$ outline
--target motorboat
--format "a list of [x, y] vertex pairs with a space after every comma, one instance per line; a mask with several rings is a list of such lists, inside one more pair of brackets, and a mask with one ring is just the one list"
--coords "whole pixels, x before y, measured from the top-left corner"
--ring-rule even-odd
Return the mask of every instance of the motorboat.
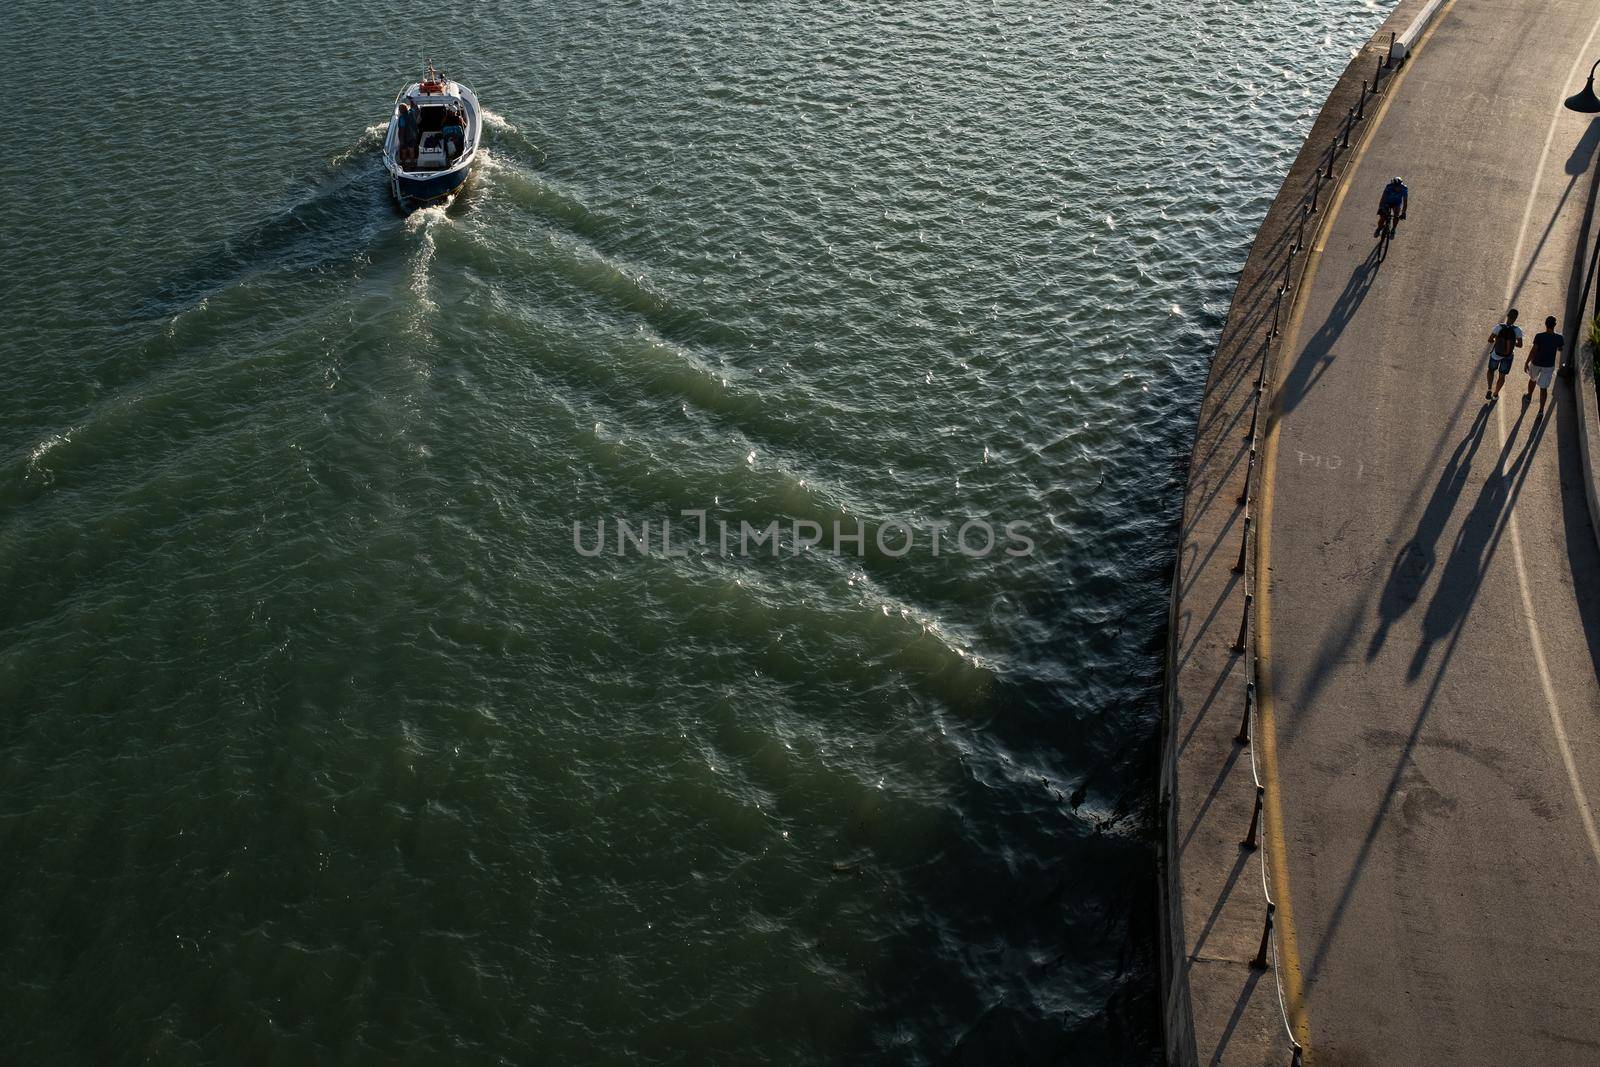
[[474, 91], [437, 71], [430, 62], [422, 79], [405, 87], [398, 95], [383, 146], [383, 156], [394, 197], [404, 211], [446, 200], [465, 183], [478, 151], [482, 124], [482, 111]]

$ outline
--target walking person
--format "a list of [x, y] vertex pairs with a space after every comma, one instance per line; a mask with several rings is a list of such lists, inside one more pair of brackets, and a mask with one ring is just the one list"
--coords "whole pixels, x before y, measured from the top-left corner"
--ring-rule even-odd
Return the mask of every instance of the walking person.
[[1540, 389], [1538, 415], [1541, 418], [1545, 408], [1548, 391], [1552, 383], [1564, 346], [1564, 336], [1554, 330], [1558, 321], [1553, 315], [1545, 319], [1545, 331], [1535, 336], [1524, 369], [1529, 377], [1529, 385], [1523, 403], [1528, 404], [1536, 384]]
[[[1488, 359], [1488, 378], [1485, 399], [1491, 402], [1497, 398], [1512, 364], [1514, 350], [1523, 346], [1523, 330], [1515, 325], [1518, 314], [1517, 308], [1509, 309], [1504, 321], [1493, 328], [1488, 340], [1492, 347]], [[1495, 380], [1497, 371], [1499, 375], [1498, 385]]]

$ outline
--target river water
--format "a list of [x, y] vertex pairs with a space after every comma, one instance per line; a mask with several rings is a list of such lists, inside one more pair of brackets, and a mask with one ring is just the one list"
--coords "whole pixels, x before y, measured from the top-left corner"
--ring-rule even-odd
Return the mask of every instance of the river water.
[[[468, 6], [428, 19], [376, 5], [69, 5], [35, 0], [10, 17], [17, 100], [0, 276], [7, 298], [0, 436], [0, 1058], [21, 1063], [1153, 1063], [1158, 1057], [1154, 784], [1163, 626], [1184, 465], [1207, 362], [1250, 238], [1327, 87], [1383, 13], [1360, 0], [770, 4], [722, 1]], [[399, 216], [387, 198], [377, 151], [390, 100], [428, 57], [475, 88], [489, 111], [486, 158], [452, 206]]]

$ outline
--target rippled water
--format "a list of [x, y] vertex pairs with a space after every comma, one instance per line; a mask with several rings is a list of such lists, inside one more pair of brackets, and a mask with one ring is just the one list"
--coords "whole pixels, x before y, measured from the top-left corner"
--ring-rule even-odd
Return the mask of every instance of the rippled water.
[[[557, 3], [539, 8], [489, 4], [444, 12], [434, 33], [378, 5], [25, 5], [12, 15], [13, 62], [31, 93], [3, 225], [6, 387], [0, 402], [0, 1049], [20, 1063], [1152, 1062], [1158, 1057], [1153, 796], [1162, 625], [1183, 466], [1207, 359], [1248, 241], [1327, 86], [1382, 13], [1359, 0], [927, 4]], [[393, 92], [431, 56], [491, 108], [487, 157], [454, 205], [400, 217], [387, 200], [376, 149]], [[574, 550], [573, 522], [655, 521], [698, 509], [729, 521], [868, 525], [868, 550], [724, 556], [715, 544], [588, 558]], [[881, 523], [1023, 522], [1032, 555], [886, 552], [871, 543]]]

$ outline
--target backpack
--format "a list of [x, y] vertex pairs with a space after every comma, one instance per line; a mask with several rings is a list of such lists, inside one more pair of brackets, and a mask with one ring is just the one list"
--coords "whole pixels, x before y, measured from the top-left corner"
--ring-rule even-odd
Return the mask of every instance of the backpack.
[[1508, 357], [1514, 354], [1516, 338], [1516, 328], [1509, 324], [1501, 323], [1494, 341], [1494, 352], [1501, 357]]

